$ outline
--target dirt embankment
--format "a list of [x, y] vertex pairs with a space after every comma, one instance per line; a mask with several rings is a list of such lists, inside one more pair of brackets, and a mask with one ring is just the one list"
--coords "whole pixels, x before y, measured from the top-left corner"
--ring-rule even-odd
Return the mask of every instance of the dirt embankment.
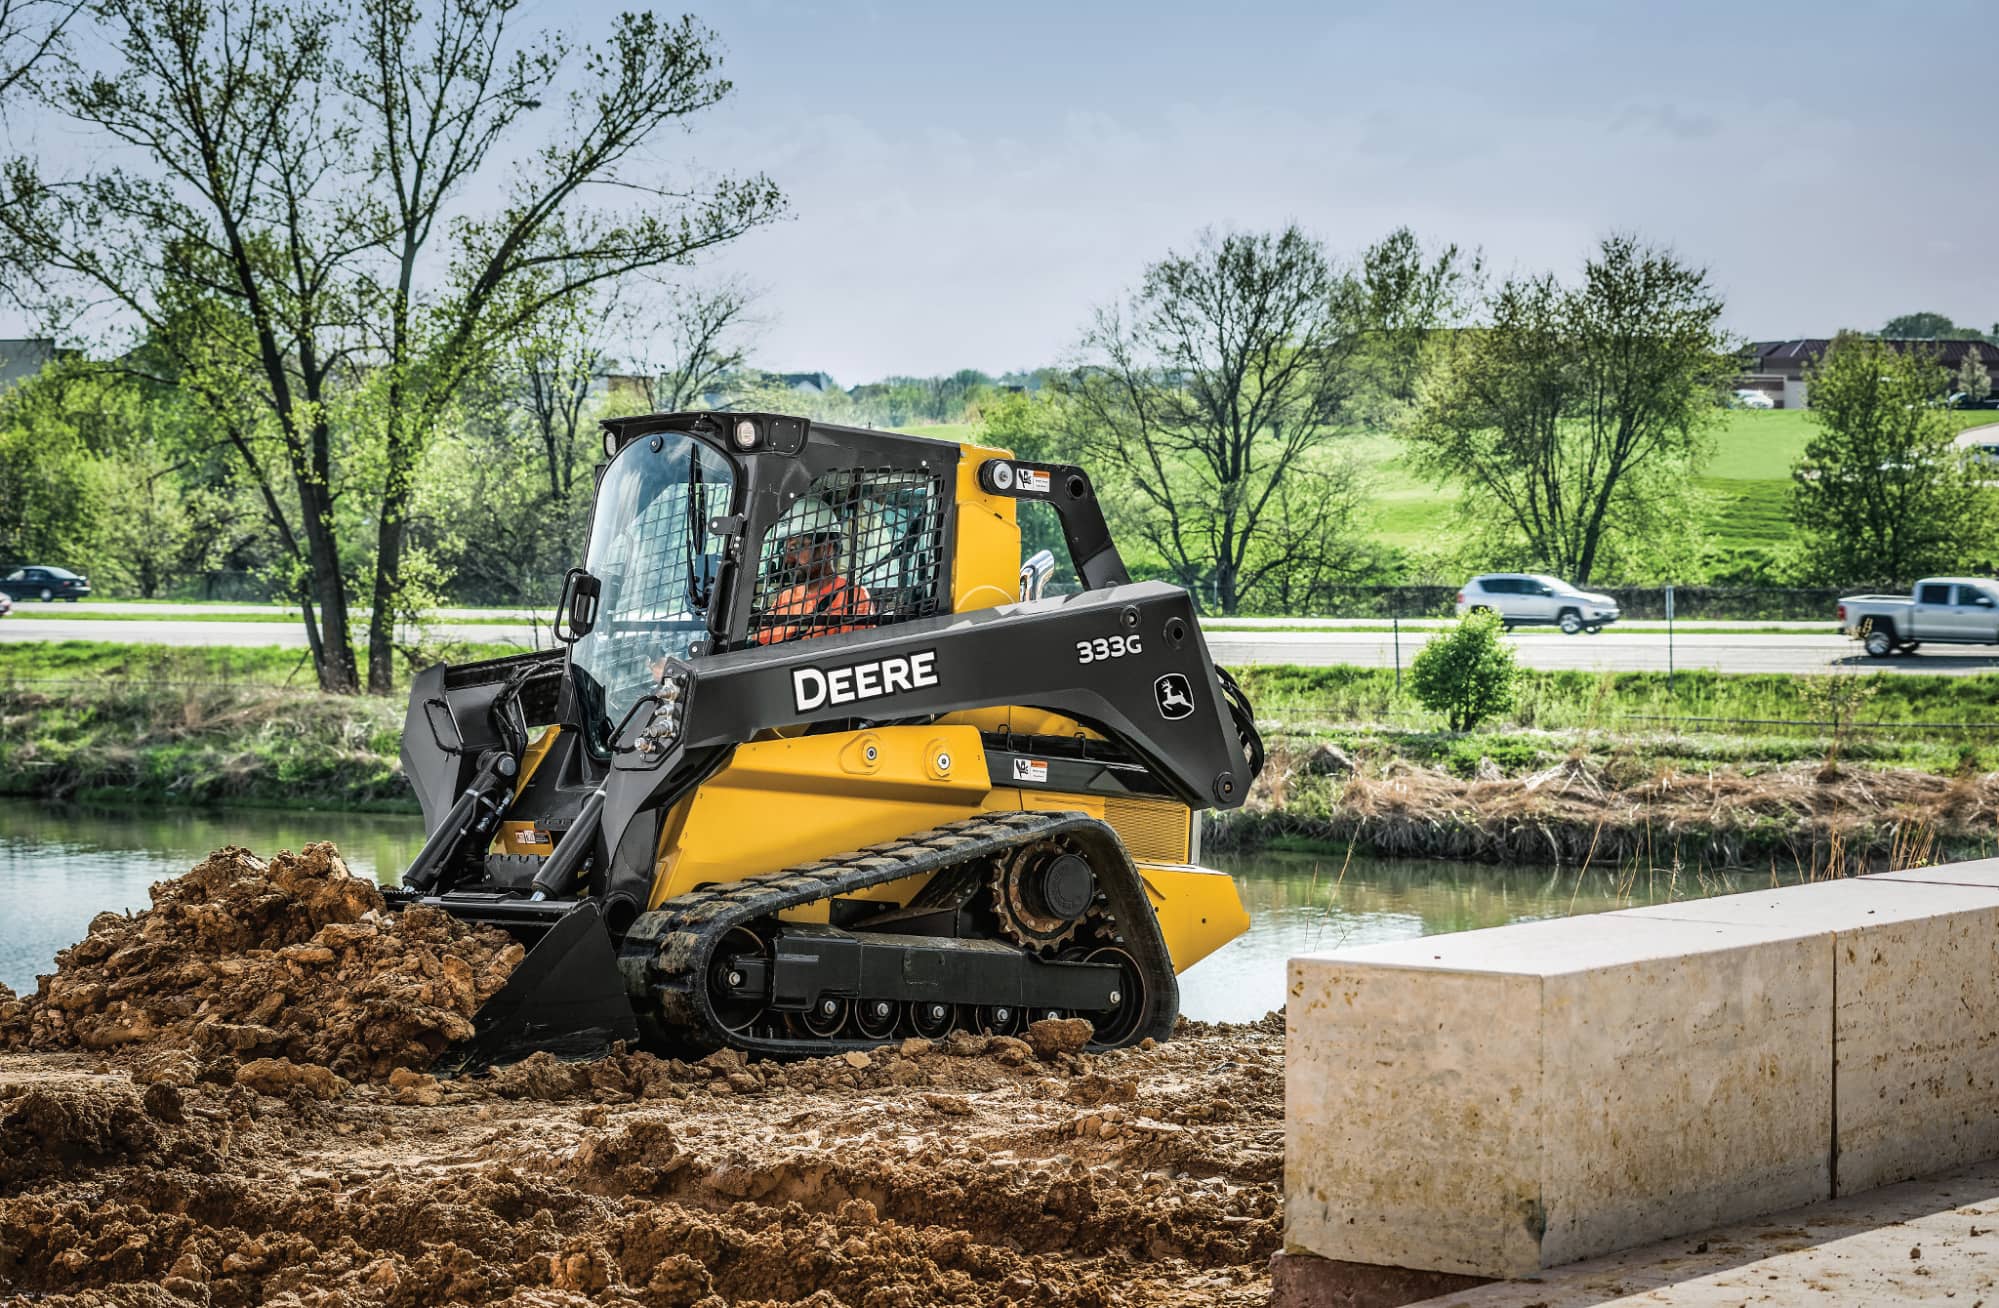
[[[908, 1308], [930, 1305], [1261, 1304], [1281, 1228], [1282, 1019], [1226, 1029], [1184, 1024], [1185, 1039], [1111, 1055], [1081, 1054], [1085, 1023], [1038, 1023], [1025, 1040], [963, 1036], [793, 1064], [754, 1063], [726, 1051], [693, 1063], [634, 1052], [574, 1065], [541, 1055], [493, 1074], [450, 1081], [413, 1068], [505, 970], [504, 949], [446, 922], [378, 920], [366, 885], [349, 886], [330, 847], [266, 864], [229, 850], [155, 892], [155, 909], [131, 919], [101, 919], [36, 994], [4, 1008], [14, 1052], [0, 1055], [0, 1294], [56, 1304], [626, 1304], [660, 1308], [749, 1304]], [[337, 946], [324, 933], [359, 925], [374, 932]]]
[[1717, 867], [1777, 862], [1782, 870], [1821, 875], [1850, 874], [1948, 857], [1983, 857], [1999, 824], [1999, 773], [1944, 776], [1912, 770], [1812, 763], [1762, 769], [1661, 767], [1625, 759], [1572, 758], [1526, 775], [1506, 776], [1493, 767], [1472, 778], [1394, 758], [1377, 768], [1332, 746], [1274, 753], [1244, 809], [1221, 817], [1208, 831], [1212, 847], [1252, 847], [1280, 834], [1357, 844], [1380, 855], [1616, 866], [1630, 860]]

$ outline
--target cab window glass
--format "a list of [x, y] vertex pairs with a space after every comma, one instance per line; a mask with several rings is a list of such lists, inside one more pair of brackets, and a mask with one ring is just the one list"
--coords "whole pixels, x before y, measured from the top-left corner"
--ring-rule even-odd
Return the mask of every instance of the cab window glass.
[[1946, 584], [1932, 584], [1920, 585], [1917, 596], [1918, 602], [1925, 604], [1948, 605], [1951, 601], [1951, 587]]
[[863, 469], [823, 473], [766, 533], [760, 546], [749, 633], [751, 643], [768, 644], [883, 626], [945, 612], [948, 566], [944, 552], [943, 492], [940, 477], [926, 471]]

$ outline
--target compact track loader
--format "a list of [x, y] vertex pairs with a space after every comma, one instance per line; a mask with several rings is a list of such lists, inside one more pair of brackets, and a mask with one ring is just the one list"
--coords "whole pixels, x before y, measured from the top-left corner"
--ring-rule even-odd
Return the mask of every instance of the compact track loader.
[[[1076, 467], [1023, 462], [997, 450], [766, 414], [678, 413], [607, 421], [586, 562], [566, 576], [551, 651], [427, 669], [413, 683], [401, 755], [422, 806], [428, 839], [390, 898], [508, 929], [530, 952], [446, 1062], [473, 1066], [543, 1049], [581, 1055], [618, 1040], [813, 1055], [963, 1029], [1006, 1034], [1048, 1014], [1089, 1018], [1099, 1048], [1169, 1036], [1179, 1010], [1176, 974], [1244, 931], [1248, 920], [1229, 876], [1198, 866], [1201, 810], [1241, 804], [1264, 751], [1241, 689], [1212, 662], [1185, 589], [1129, 580], [1087, 475]], [[1051, 506], [1082, 589], [1048, 596], [1052, 552], [1021, 562], [1020, 502]]]

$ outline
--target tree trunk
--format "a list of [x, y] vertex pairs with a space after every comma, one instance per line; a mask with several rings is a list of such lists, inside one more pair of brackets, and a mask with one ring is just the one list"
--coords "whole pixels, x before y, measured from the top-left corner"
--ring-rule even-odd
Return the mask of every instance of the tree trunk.
[[[321, 690], [350, 695], [359, 691], [359, 673], [352, 649], [343, 579], [332, 524], [332, 505], [323, 485], [307, 483], [300, 486], [301, 514], [311, 572], [311, 588], [319, 609], [319, 645], [315, 659]], [[309, 644], [312, 636], [312, 619], [309, 611], [306, 616]]]
[[406, 455], [398, 449], [390, 450], [390, 484], [382, 502], [368, 641], [368, 690], [375, 694], [389, 694], [393, 688], [393, 664], [397, 590], [402, 550], [405, 542], [408, 499], [407, 474], [398, 467]]

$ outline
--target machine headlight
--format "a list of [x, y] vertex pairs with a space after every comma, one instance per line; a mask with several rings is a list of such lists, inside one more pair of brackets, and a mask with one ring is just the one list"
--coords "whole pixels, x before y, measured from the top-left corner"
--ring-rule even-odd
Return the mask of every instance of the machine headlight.
[[759, 427], [753, 420], [741, 419], [735, 425], [733, 432], [733, 441], [738, 448], [746, 451], [752, 449], [757, 445], [760, 435]]

